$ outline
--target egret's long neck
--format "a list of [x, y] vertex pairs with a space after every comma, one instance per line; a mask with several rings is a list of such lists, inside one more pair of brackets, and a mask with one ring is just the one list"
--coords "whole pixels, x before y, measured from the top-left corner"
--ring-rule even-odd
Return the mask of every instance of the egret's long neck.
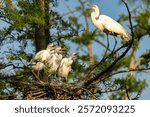
[[73, 58], [73, 56], [70, 56], [69, 59], [72, 60]]
[[95, 9], [95, 10], [92, 14], [95, 19], [98, 19], [100, 14], [100, 13], [99, 9]]

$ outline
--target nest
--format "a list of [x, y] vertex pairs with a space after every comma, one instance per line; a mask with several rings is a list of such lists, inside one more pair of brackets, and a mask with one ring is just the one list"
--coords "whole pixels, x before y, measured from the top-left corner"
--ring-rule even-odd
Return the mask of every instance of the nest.
[[76, 93], [80, 91], [80, 90], [79, 86], [76, 84], [70, 83], [58, 82], [46, 83], [42, 83], [35, 81], [31, 81], [29, 82], [23, 83], [24, 87], [25, 85], [24, 90], [26, 99], [31, 100], [57, 100], [55, 99], [60, 100], [72, 100], [81, 99], [81, 96]]

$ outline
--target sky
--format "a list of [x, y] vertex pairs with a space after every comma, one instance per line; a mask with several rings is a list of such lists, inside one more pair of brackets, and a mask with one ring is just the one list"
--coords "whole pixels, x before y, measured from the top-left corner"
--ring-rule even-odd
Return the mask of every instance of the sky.
[[[128, 14], [127, 13], [127, 11], [124, 5], [124, 4], [119, 5], [119, 0], [91, 0], [91, 3], [97, 5], [100, 9], [101, 13], [107, 15], [116, 20], [117, 20], [122, 13]], [[57, 9], [53, 8], [56, 10], [61, 14], [68, 12], [68, 7], [67, 9], [66, 4], [70, 9], [74, 9], [75, 7], [79, 5], [78, 0], [70, 0], [66, 3], [67, 2], [62, 2], [65, 0], [61, 0], [61, 1]], [[142, 53], [147, 49], [150, 49], [149, 42], [150, 44], [150, 39], [148, 37], [144, 37], [140, 45], [138, 53], [138, 56]], [[144, 91], [141, 98], [139, 99], [150, 99], [150, 86], [149, 86], [144, 90]], [[136, 75], [142, 79], [147, 79], [148, 83], [150, 85], [150, 76], [149, 78], [150, 72], [149, 74], [145, 73], [141, 73]], [[95, 54], [98, 54], [102, 52], [102, 47], [100, 47], [95, 43], [94, 42], [94, 46], [93, 50]], [[71, 52], [77, 51], [76, 50], [77, 46], [74, 44], [72, 44], [71, 47]], [[129, 31], [128, 25], [130, 25], [126, 23], [121, 24]], [[91, 30], [92, 30], [96, 29], [92, 23], [90, 24]], [[0, 27], [7, 25], [2, 22], [0, 22]], [[85, 23], [82, 17], [81, 17], [80, 21], [85, 24]], [[132, 9], [134, 6], [134, 5], [129, 7]], [[113, 43], [113, 38], [109, 38], [112, 40], [111, 42]], [[102, 40], [105, 42], [106, 42], [106, 40]], [[73, 15], [77, 15], [75, 14], [70, 14]], [[87, 5], [86, 7], [88, 7]], [[97, 51], [98, 50], [100, 51]]]
[[[97, 5], [100, 9], [101, 14], [103, 14], [107, 15], [112, 18], [116, 20], [117, 20], [122, 13], [127, 14], [127, 12], [126, 8], [124, 4], [119, 4], [119, 0], [89, 0], [92, 1], [87, 3], [91, 3]], [[61, 14], [65, 14], [64, 13], [68, 12], [68, 8], [66, 8], [66, 6], [69, 7], [70, 11], [72, 8], [72, 10], [77, 6], [79, 5], [78, 0], [70, 0], [66, 3], [64, 3], [62, 2], [58, 8], [59, 9], [55, 9]], [[143, 38], [140, 44], [140, 46], [138, 52], [137, 57], [142, 54], [145, 50], [150, 49], [149, 42], [150, 44], [150, 40], [148, 36], [147, 36]], [[150, 86], [148, 86], [143, 92], [143, 93], [140, 99], [150, 99]], [[150, 76], [149, 78], [150, 72], [148, 73], [138, 73], [137, 76], [138, 78], [145, 79], [147, 80], [149, 85], [150, 85]], [[98, 53], [103, 49], [98, 46], [98, 45], [94, 43], [93, 50], [95, 54], [99, 54]], [[129, 26], [128, 22], [122, 24], [125, 28], [126, 30], [130, 31], [128, 27]], [[133, 8], [136, 7], [137, 4], [133, 4], [129, 5], [130, 10], [131, 9], [135, 9]], [[73, 51], [75, 51], [76, 46], [72, 44], [71, 49]], [[90, 27], [91, 25], [91, 30], [94, 30], [95, 28], [91, 22]], [[81, 18], [81, 22], [84, 23], [85, 23], [83, 18]], [[70, 15], [74, 15], [76, 14], [72, 14]], [[86, 7], [88, 7], [87, 5]], [[105, 41], [104, 39], [103, 41]], [[100, 51], [98, 51], [99, 49]]]

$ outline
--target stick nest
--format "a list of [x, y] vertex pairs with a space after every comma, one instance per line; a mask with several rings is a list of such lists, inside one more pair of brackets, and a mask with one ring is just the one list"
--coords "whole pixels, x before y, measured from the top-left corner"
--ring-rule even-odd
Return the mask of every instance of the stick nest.
[[70, 83], [58, 82], [46, 83], [42, 83], [35, 81], [31, 81], [29, 82], [24, 82], [23, 85], [25, 86], [24, 89], [25, 94], [24, 94], [26, 98], [26, 99], [31, 100], [57, 100], [55, 99], [60, 100], [73, 100], [82, 98], [78, 95], [78, 93], [76, 92], [80, 91], [79, 85], [78, 87], [77, 84]]

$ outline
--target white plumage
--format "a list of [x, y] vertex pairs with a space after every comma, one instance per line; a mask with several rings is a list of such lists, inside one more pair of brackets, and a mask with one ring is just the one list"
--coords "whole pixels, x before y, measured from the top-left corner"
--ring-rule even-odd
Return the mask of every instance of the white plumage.
[[49, 59], [50, 57], [51, 59], [51, 53], [52, 55], [54, 48], [55, 50], [55, 45], [51, 44], [49, 44], [46, 49], [47, 50], [42, 50], [37, 53], [34, 58], [34, 61], [38, 61], [43, 62]]
[[58, 68], [61, 62], [62, 58], [62, 54], [64, 53], [65, 49], [60, 47], [57, 47], [54, 52], [54, 53], [51, 54], [51, 57], [47, 62], [49, 66], [48, 73], [50, 74], [57, 71]]
[[42, 62], [38, 62], [31, 67], [36, 71], [40, 71], [44, 68], [44, 64]]
[[[49, 59], [50, 58], [52, 53], [55, 48], [55, 45], [51, 43], [51, 44], [48, 45], [46, 49], [47, 50], [42, 50], [37, 53], [34, 58], [34, 61], [32, 67], [33, 71], [36, 73], [40, 81], [41, 80], [45, 82], [48, 82], [48, 78], [45, 73], [47, 73], [45, 71], [46, 65], [45, 64], [48, 58]], [[43, 75], [40, 75], [41, 74]]]
[[44, 64], [42, 62], [39, 62], [35, 63], [32, 67], [33, 71], [37, 73], [38, 79], [39, 77], [40, 70], [41, 72], [44, 68]]
[[123, 40], [127, 41], [131, 40], [131, 36], [118, 22], [109, 17], [105, 15], [100, 15], [100, 13], [99, 8], [95, 5], [89, 4], [89, 6], [95, 11], [91, 13], [91, 17], [92, 21], [95, 26], [96, 27], [103, 32], [106, 32], [104, 33], [116, 36], [120, 36]]
[[69, 58], [63, 58], [59, 67], [58, 72], [58, 76], [60, 77], [64, 77], [67, 82], [67, 78], [69, 74], [69, 73], [71, 70], [71, 66], [73, 62], [73, 58], [75, 58], [79, 55], [77, 53], [73, 53]]

